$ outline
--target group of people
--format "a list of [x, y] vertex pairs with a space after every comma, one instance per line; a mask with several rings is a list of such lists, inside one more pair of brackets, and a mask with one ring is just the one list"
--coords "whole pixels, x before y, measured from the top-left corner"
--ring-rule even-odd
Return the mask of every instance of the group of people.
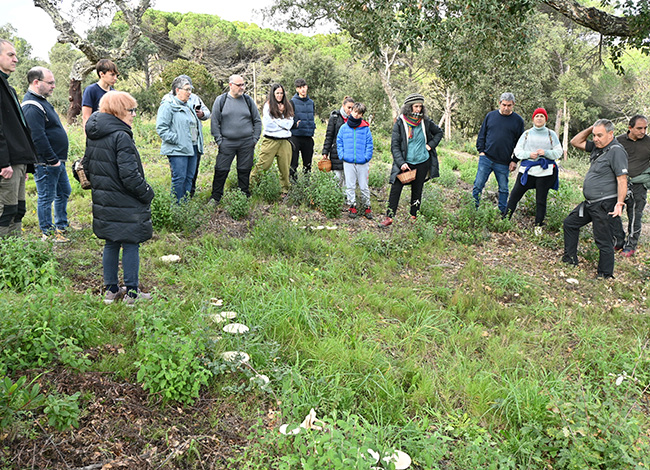
[[[650, 184], [650, 138], [647, 134], [648, 119], [640, 114], [630, 118], [627, 133], [614, 137], [614, 123], [606, 119], [599, 119], [590, 127], [577, 134], [570, 142], [573, 147], [590, 153], [590, 166], [583, 183], [584, 200], [564, 219], [564, 250], [562, 261], [571, 265], [578, 265], [577, 251], [580, 228], [592, 222], [594, 239], [599, 251], [597, 278], [612, 278], [614, 273], [615, 252], [620, 250], [625, 258], [635, 255], [641, 229], [641, 219], [647, 196], [647, 188]], [[547, 206], [547, 199], [550, 189], [558, 190], [559, 184], [557, 160], [563, 155], [562, 147], [555, 132], [547, 128], [548, 114], [544, 108], [537, 108], [532, 115], [533, 127], [524, 131], [524, 121], [514, 110], [515, 99], [513, 93], [504, 93], [499, 99], [499, 109], [487, 114], [480, 129], [476, 146], [479, 153], [479, 162], [473, 189], [473, 195], [477, 208], [480, 203], [480, 196], [492, 171], [498, 183], [498, 207], [504, 217], [511, 217], [524, 194], [533, 188], [536, 192], [535, 234], [541, 235]], [[514, 188], [508, 193], [508, 174], [516, 169], [520, 165]], [[626, 206], [628, 217], [628, 232], [626, 236], [620, 216]]]
[[[161, 153], [168, 158], [172, 176], [172, 192], [178, 202], [195, 193], [199, 162], [204, 149], [201, 121], [211, 119], [211, 133], [218, 146], [210, 200], [219, 203], [233, 159], [237, 158], [238, 189], [250, 196], [250, 181], [277, 161], [282, 192], [288, 193], [292, 179], [296, 179], [300, 155], [304, 172], [310, 172], [314, 147], [315, 109], [304, 79], [294, 81], [296, 92], [290, 100], [282, 84], [271, 84], [261, 117], [254, 102], [245, 92], [246, 83], [239, 74], [229, 77], [229, 90], [216, 98], [211, 111], [195, 93], [190, 76], [180, 75], [173, 80], [170, 92], [162, 98], [155, 127], [162, 140]], [[81, 165], [92, 187], [93, 232], [105, 242], [103, 256], [104, 302], [122, 300], [128, 304], [152, 297], [139, 289], [139, 245], [152, 237], [151, 208], [154, 192], [147, 182], [131, 128], [138, 103], [129, 93], [112, 90], [119, 74], [114, 63], [104, 59], [96, 64], [99, 81], [85, 89], [82, 102], [82, 115], [86, 137], [86, 150]], [[12, 43], [0, 38], [0, 237], [20, 236], [22, 220], [26, 212], [25, 189], [26, 173], [34, 172], [38, 196], [37, 213], [43, 240], [67, 242], [67, 203], [71, 190], [66, 170], [69, 141], [57, 113], [48, 100], [57, 85], [51, 70], [36, 66], [27, 73], [28, 89], [21, 103], [7, 80], [19, 61]], [[626, 258], [636, 253], [650, 177], [650, 139], [647, 135], [647, 118], [638, 114], [631, 119], [627, 133], [614, 138], [614, 123], [603, 118], [573, 137], [571, 145], [590, 153], [591, 164], [583, 185], [584, 201], [569, 214], [564, 222], [564, 251], [562, 262], [578, 264], [577, 249], [580, 228], [592, 221], [595, 242], [600, 252], [598, 277], [613, 278], [615, 250], [621, 250]], [[535, 234], [542, 234], [549, 190], [559, 188], [557, 160], [564, 154], [556, 133], [546, 127], [548, 115], [544, 108], [537, 108], [532, 115], [533, 126], [526, 131], [523, 119], [514, 111], [515, 99], [512, 93], [501, 95], [498, 109], [486, 114], [477, 139], [479, 159], [473, 194], [477, 208], [489, 175], [494, 172], [498, 185], [498, 207], [504, 217], [511, 217], [525, 192], [536, 189]], [[404, 185], [411, 185], [410, 218], [416, 219], [420, 208], [424, 182], [440, 175], [436, 149], [444, 132], [427, 116], [424, 96], [417, 93], [407, 95], [391, 133], [392, 165], [388, 206], [380, 227], [392, 225]], [[373, 155], [373, 136], [365, 116], [367, 106], [345, 96], [341, 107], [330, 114], [321, 155], [330, 160], [332, 169], [345, 189], [349, 217], [373, 218], [368, 185], [369, 163]], [[513, 191], [508, 192], [508, 176], [519, 166]], [[120, 287], [118, 271], [121, 249], [125, 287]], [[625, 206], [629, 220], [627, 237], [620, 218]], [[254, 149], [261, 135], [263, 141], [254, 167]], [[362, 195], [357, 205], [356, 186]]]

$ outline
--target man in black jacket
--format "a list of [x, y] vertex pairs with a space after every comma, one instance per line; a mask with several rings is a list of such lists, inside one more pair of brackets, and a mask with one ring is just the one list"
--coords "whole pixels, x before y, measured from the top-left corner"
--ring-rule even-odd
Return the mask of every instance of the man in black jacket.
[[21, 236], [22, 228], [22, 219], [26, 213], [25, 192], [25, 178], [28, 166], [31, 172], [35, 162], [36, 152], [15, 91], [8, 83], [8, 76], [15, 71], [18, 60], [13, 44], [6, 40], [0, 38], [0, 238], [11, 236]]

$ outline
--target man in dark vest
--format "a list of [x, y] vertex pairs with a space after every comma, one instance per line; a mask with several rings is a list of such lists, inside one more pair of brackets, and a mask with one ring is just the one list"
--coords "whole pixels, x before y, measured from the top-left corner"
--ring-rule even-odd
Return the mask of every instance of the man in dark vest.
[[[37, 162], [34, 175], [38, 195], [37, 210], [39, 225], [42, 232], [42, 239], [60, 243], [70, 241], [63, 235], [68, 229], [67, 205], [71, 190], [65, 164], [68, 154], [69, 143], [67, 134], [61, 123], [60, 119], [54, 108], [46, 99], [52, 95], [56, 85], [53, 73], [46, 68], [37, 66], [30, 69], [27, 75], [29, 87], [23, 99], [22, 106], [26, 121], [31, 131], [32, 139], [37, 151]], [[52, 207], [54, 203], [54, 224], [52, 220]]]
[[27, 170], [32, 171], [35, 162], [36, 153], [31, 136], [15, 91], [8, 83], [9, 75], [15, 71], [18, 60], [15, 49], [12, 43], [0, 38], [0, 238], [11, 236], [22, 236], [22, 220], [26, 212], [25, 191], [25, 182]]
[[293, 148], [292, 158], [290, 168], [291, 179], [295, 180], [297, 176], [297, 170], [299, 162], [299, 153], [302, 157], [303, 169], [304, 173], [310, 173], [314, 148], [314, 142], [313, 137], [315, 129], [315, 108], [313, 100], [308, 95], [308, 85], [304, 79], [300, 78], [295, 80], [296, 94], [291, 98], [291, 102], [294, 108], [294, 126], [291, 131], [292, 135], [291, 140]]

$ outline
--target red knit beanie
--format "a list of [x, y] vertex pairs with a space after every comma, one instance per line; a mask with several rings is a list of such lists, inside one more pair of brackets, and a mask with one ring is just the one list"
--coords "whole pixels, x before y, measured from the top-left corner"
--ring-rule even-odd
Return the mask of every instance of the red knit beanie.
[[537, 114], [543, 114], [545, 117], [547, 122], [548, 120], [548, 116], [547, 111], [543, 108], [540, 107], [535, 110], [532, 115], [533, 119]]

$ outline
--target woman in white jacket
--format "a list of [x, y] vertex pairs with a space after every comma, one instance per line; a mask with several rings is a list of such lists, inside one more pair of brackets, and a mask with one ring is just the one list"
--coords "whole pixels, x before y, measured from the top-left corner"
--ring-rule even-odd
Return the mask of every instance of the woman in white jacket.
[[545, 108], [537, 108], [533, 113], [533, 127], [522, 134], [514, 150], [515, 155], [521, 162], [516, 182], [510, 194], [507, 206], [508, 217], [512, 217], [517, 205], [526, 192], [530, 189], [536, 189], [536, 205], [535, 234], [540, 236], [546, 213], [548, 193], [550, 189], [558, 189], [559, 185], [557, 165], [555, 161], [562, 155], [562, 147], [555, 132], [546, 127], [548, 116]]
[[264, 105], [262, 122], [263, 126], [263, 137], [257, 162], [251, 173], [251, 177], [253, 181], [258, 173], [269, 169], [276, 157], [280, 177], [282, 192], [287, 193], [290, 187], [289, 175], [292, 152], [292, 148], [290, 140], [294, 113], [291, 103], [287, 98], [283, 86], [279, 84], [271, 84], [268, 98]]

